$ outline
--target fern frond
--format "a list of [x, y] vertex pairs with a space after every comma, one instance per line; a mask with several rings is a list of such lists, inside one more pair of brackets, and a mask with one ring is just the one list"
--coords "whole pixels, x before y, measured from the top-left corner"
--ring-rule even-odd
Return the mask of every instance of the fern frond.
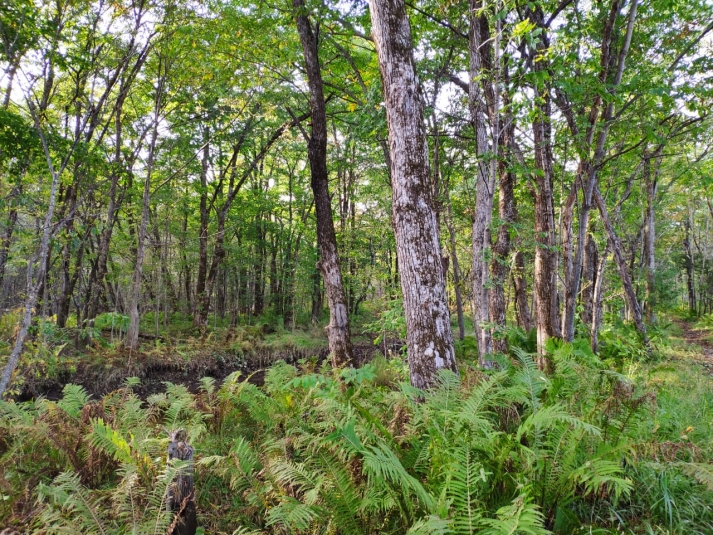
[[66, 384], [63, 389], [63, 398], [57, 402], [57, 406], [74, 419], [77, 419], [81, 414], [83, 408], [89, 401], [91, 397], [82, 386], [73, 384]]
[[432, 516], [419, 520], [411, 526], [407, 532], [407, 535], [445, 535], [452, 532], [447, 521], [437, 516]]
[[38, 491], [39, 500], [47, 503], [47, 508], [41, 516], [42, 522], [57, 533], [62, 533], [64, 528], [85, 535], [106, 535], [112, 531], [112, 527], [105, 515], [105, 509], [102, 499], [93, 497], [88, 489], [81, 484], [79, 475], [69, 472], [64, 472], [57, 476], [50, 485], [40, 484]]
[[131, 447], [121, 434], [103, 421], [100, 417], [92, 422], [92, 432], [86, 437], [92, 447], [101, 451], [120, 462], [130, 464], [133, 460]]
[[705, 463], [683, 463], [680, 465], [683, 472], [692, 477], [699, 483], [706, 486], [708, 490], [713, 491], [713, 465]]
[[321, 510], [313, 506], [306, 505], [291, 497], [284, 497], [280, 504], [270, 509], [267, 514], [266, 526], [276, 526], [281, 527], [292, 533], [307, 530], [312, 522], [320, 516]]
[[511, 505], [500, 508], [496, 514], [498, 518], [490, 519], [483, 519], [483, 525], [487, 527], [479, 533], [483, 535], [549, 535], [551, 532], [544, 528], [544, 517], [535, 504], [528, 501], [528, 496], [524, 494], [517, 497]]

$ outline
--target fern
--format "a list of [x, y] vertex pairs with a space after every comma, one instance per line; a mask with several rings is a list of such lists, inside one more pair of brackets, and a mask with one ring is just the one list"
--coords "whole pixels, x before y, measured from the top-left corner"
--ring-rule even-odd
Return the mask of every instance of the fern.
[[319, 518], [321, 512], [319, 508], [303, 504], [294, 498], [284, 497], [278, 505], [270, 509], [267, 514], [267, 527], [273, 526], [280, 527], [291, 533], [307, 530], [312, 522]]
[[432, 515], [428, 517], [420, 520], [413, 524], [406, 533], [409, 535], [445, 535], [452, 532], [449, 527], [449, 523], [445, 520], [441, 519], [440, 517]]
[[496, 514], [497, 518], [483, 520], [484, 529], [479, 532], [483, 535], [546, 535], [552, 533], [543, 527], [544, 519], [542, 513], [538, 510], [536, 506], [528, 500], [528, 496], [524, 494], [517, 497], [511, 505], [499, 509]]
[[93, 497], [88, 489], [81, 484], [78, 475], [66, 472], [57, 476], [50, 485], [41, 484], [38, 489], [38, 500], [47, 504], [39, 517], [39, 521], [46, 526], [48, 534], [73, 532], [85, 535], [107, 535], [110, 531], [109, 523], [105, 515], [105, 509], [102, 498]]
[[77, 419], [81, 414], [83, 407], [90, 401], [90, 396], [81, 385], [67, 384], [63, 389], [63, 398], [57, 402], [57, 406], [74, 419]]
[[709, 491], [713, 491], [713, 465], [701, 463], [682, 463], [680, 466], [684, 473], [694, 478], [699, 483], [706, 486]]

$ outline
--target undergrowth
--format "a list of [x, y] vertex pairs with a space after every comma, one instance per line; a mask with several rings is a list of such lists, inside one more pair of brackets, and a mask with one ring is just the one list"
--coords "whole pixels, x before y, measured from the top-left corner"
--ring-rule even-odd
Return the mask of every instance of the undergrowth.
[[[675, 385], [664, 369], [632, 368], [628, 374], [611, 371], [582, 342], [549, 345], [556, 372], [548, 377], [538, 371], [530, 354], [515, 348], [512, 360], [501, 358], [499, 371], [485, 373], [463, 362], [460, 376], [442, 372], [438, 388], [428, 392], [417, 391], [407, 383], [407, 370], [402, 360], [378, 358], [359, 369], [334, 370], [311, 359], [297, 368], [280, 362], [269, 369], [262, 389], [233, 374], [220, 385], [206, 377], [198, 394], [190, 394], [184, 386], [167, 384], [166, 392], [142, 400], [135, 394], [136, 379], [100, 400], [92, 400], [80, 386], [68, 385], [60, 402], [0, 403], [0, 522], [24, 526], [26, 533], [163, 533], [173, 520], [163, 505], [167, 488], [178, 467], [165, 461], [167, 439], [161, 428], [184, 427], [196, 452], [196, 482], [199, 522], [205, 533], [230, 534], [437, 534], [654, 533], [664, 534], [713, 533], [713, 472], [706, 462], [712, 451], [709, 408], [675, 403], [672, 398], [691, 386]], [[713, 401], [710, 385], [700, 382], [694, 389], [698, 400]]]

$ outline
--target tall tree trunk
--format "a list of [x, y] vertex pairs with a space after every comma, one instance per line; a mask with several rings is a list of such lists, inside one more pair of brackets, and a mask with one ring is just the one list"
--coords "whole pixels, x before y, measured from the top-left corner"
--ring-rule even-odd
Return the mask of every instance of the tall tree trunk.
[[615, 261], [623, 285], [627, 303], [631, 312], [635, 325], [641, 336], [647, 351], [651, 350], [646, 328], [644, 324], [641, 309], [637, 299], [631, 279], [621, 248], [619, 240], [607, 211], [606, 205], [598, 188], [595, 188], [593, 194], [608, 236], [614, 256]]
[[[657, 151], [651, 154], [645, 153], [643, 176], [646, 189], [646, 208], [644, 217], [643, 236], [644, 253], [643, 258], [644, 262], [645, 282], [646, 292], [645, 305], [646, 321], [651, 324], [656, 322], [656, 298], [655, 275], [656, 266], [655, 257], [655, 205], [657, 189], [658, 176], [661, 161], [662, 143]], [[652, 173], [652, 159], [654, 160]]]
[[687, 286], [689, 313], [693, 314], [696, 313], [697, 309], [696, 305], [694, 257], [690, 239], [691, 229], [691, 218], [689, 214], [684, 223], [685, 229], [684, 243], [685, 259], [686, 281]]
[[[500, 222], [496, 241], [493, 247], [493, 254], [490, 266], [491, 286], [489, 299], [490, 319], [500, 330], [497, 336], [493, 336], [493, 350], [500, 353], [506, 354], [508, 349], [507, 342], [503, 332], [506, 326], [506, 307], [505, 290], [508, 277], [509, 265], [508, 258], [510, 254], [511, 242], [510, 234], [517, 215], [514, 191], [515, 176], [512, 167], [512, 156], [510, 148], [514, 142], [515, 128], [514, 118], [508, 113], [505, 117], [503, 128], [500, 134], [500, 145], [503, 151], [502, 157], [498, 161], [498, 170], [500, 175], [498, 208]], [[505, 82], [509, 78], [507, 72], [507, 63], [503, 70]], [[504, 107], [508, 107], [509, 99], [506, 92], [504, 99]]]
[[39, 253], [37, 259], [38, 267], [34, 282], [32, 275], [34, 261], [28, 262], [27, 295], [25, 302], [24, 311], [13, 349], [0, 379], [0, 400], [4, 394], [10, 382], [13, 373], [18, 363], [33, 316], [33, 310], [36, 304], [40, 288], [44, 283], [52, 233], [52, 224], [54, 216], [57, 193], [61, 174], [64, 169], [55, 170], [44, 134], [39, 123], [40, 119], [32, 103], [28, 102], [42, 144], [46, 160], [52, 179], [47, 211], [43, 224]]
[[20, 182], [11, 191], [9, 195], [5, 200], [9, 207], [8, 215], [0, 235], [0, 301], [2, 298], [3, 284], [7, 262], [13, 233], [18, 217], [17, 204], [22, 191]]
[[[544, 30], [534, 50], [533, 66], [537, 75], [535, 91], [539, 96], [536, 101], [532, 126], [533, 133], [535, 166], [537, 171], [534, 175], [535, 237], [536, 241], [534, 271], [535, 312], [537, 332], [538, 366], [543, 369], [549, 366], [543, 352], [548, 337], [561, 337], [557, 296], [557, 261], [553, 193], [553, 164], [551, 124], [552, 106], [549, 85], [545, 82], [548, 65], [547, 57], [549, 46], [549, 40]], [[530, 13], [533, 20], [539, 27], [545, 28], [543, 9], [538, 5]]]
[[593, 235], [594, 231], [590, 223], [590, 229], [586, 236], [584, 249], [583, 270], [583, 287], [581, 293], [581, 301], [582, 307], [581, 322], [591, 331], [594, 315], [595, 289], [597, 282], [597, 270], [599, 262], [597, 245]]
[[308, 145], [308, 154], [317, 223], [317, 236], [320, 255], [318, 266], [323, 275], [330, 313], [330, 322], [327, 328], [327, 332], [333, 365], [338, 366], [354, 363], [350, 332], [348, 311], [339, 261], [328, 183], [327, 154], [327, 123], [326, 110], [318, 51], [318, 38], [311, 25], [303, 0], [293, 0], [293, 6], [296, 12], [296, 20], [304, 57], [310, 93], [311, 129]]
[[598, 353], [598, 336], [603, 317], [603, 298], [604, 276], [607, 258], [611, 250], [611, 242], [608, 240], [604, 250], [600, 257], [596, 272], [592, 298], [592, 319], [590, 333], [590, 343], [592, 351]]
[[[574, 259], [571, 258], [571, 242], [568, 250], [570, 254], [566, 259], [565, 277], [566, 281], [564, 314], [562, 320], [562, 337], [567, 341], [573, 340], [574, 336], [576, 306], [580, 287], [587, 228], [589, 224], [589, 217], [593, 204], [594, 188], [598, 186], [597, 171], [606, 153], [606, 142], [613, 115], [614, 99], [610, 99], [602, 115], [601, 125], [596, 135], [594, 135], [602, 97], [597, 96], [589, 115], [590, 122], [587, 134], [587, 151], [580, 163], [575, 181], [582, 183], [583, 196], [580, 207], [577, 246]], [[621, 82], [632, 37], [637, 10], [638, 0], [632, 0], [629, 12], [626, 33], [617, 59], [613, 51], [613, 41], [612, 36], [620, 7], [620, 0], [613, 0], [608, 20], [602, 35], [601, 67], [599, 81], [603, 83], [610, 81], [608, 90], [612, 95]], [[616, 65], [613, 80], [609, 77], [612, 65]], [[576, 184], [573, 189], [576, 197]]]
[[407, 328], [407, 346], [411, 383], [418, 388], [429, 388], [435, 384], [438, 370], [444, 368], [457, 371], [444, 278], [440, 255], [439, 232], [434, 211], [423, 110], [413, 56], [411, 31], [403, 0], [369, 0], [372, 28], [383, 84], [390, 144], [392, 187], [392, 212]]
[[124, 99], [126, 92], [122, 90], [119, 95], [116, 107], [115, 128], [114, 164], [112, 169], [108, 199], [107, 214], [102, 226], [96, 260], [94, 276], [90, 277], [89, 300], [86, 307], [85, 319], [91, 321], [98, 315], [101, 292], [107, 272], [107, 263], [112, 233], [120, 203], [117, 202], [117, 193], [122, 155], [122, 112]]
[[524, 255], [521, 251], [516, 251], [513, 261], [514, 267], [511, 271], [511, 275], [515, 292], [515, 300], [518, 323], [523, 330], [530, 331], [534, 326], [530, 309], [528, 296], [527, 283], [525, 272]]
[[[125, 347], [130, 350], [137, 350], [139, 346], [139, 325], [140, 319], [138, 307], [139, 303], [145, 253], [145, 245], [147, 237], [147, 232], [151, 194], [151, 180], [155, 157], [155, 151], [158, 133], [165, 80], [162, 76], [159, 80], [155, 97], [152, 130], [148, 151], [148, 155], [142, 199], [142, 213], [138, 233], [138, 240], [136, 252], [136, 261], [132, 279], [129, 309], [129, 325], [124, 343]], [[162, 67], [159, 63], [159, 72]]]
[[209, 304], [210, 297], [207, 293], [206, 280], [208, 265], [208, 230], [209, 218], [207, 198], [208, 197], [207, 184], [207, 178], [210, 152], [208, 127], [205, 126], [203, 132], [203, 150], [200, 179], [201, 180], [200, 203], [199, 257], [198, 270], [196, 281], [195, 297], [193, 315], [193, 320], [194, 326], [204, 331], [207, 327], [207, 311], [203, 309]]
[[[486, 127], [487, 108], [485, 92], [481, 89], [482, 79], [488, 78], [483, 71], [490, 68], [486, 55], [492, 47], [489, 34], [487, 18], [482, 13], [482, 0], [470, 0], [469, 59], [469, 111], [476, 138], [476, 151], [478, 156], [475, 192], [476, 197], [472, 231], [472, 282], [475, 318], [475, 327], [480, 365], [487, 365], [487, 355], [493, 352], [492, 333], [488, 326], [490, 321], [489, 304], [489, 271], [488, 267], [491, 243], [491, 228], [494, 193], [494, 178], [491, 174], [491, 166], [496, 164], [495, 142], [491, 148]], [[493, 131], [493, 139], [497, 139], [498, 133]], [[493, 119], [497, 114], [490, 114]]]
[[460, 268], [457, 254], [456, 237], [453, 221], [452, 207], [448, 192], [449, 185], [446, 185], [445, 191], [447, 207], [447, 214], [446, 223], [449, 233], [450, 254], [452, 259], [453, 269], [453, 279], [459, 331], [459, 339], [463, 340], [465, 336], [465, 329], [463, 305], [462, 290], [462, 281]]

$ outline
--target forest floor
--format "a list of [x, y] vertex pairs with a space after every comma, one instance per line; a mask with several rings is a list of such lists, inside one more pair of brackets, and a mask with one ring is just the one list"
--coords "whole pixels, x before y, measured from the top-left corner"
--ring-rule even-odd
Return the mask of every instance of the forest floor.
[[674, 324], [680, 329], [680, 339], [688, 346], [692, 353], [691, 358], [695, 363], [701, 365], [707, 373], [713, 377], [713, 342], [711, 338], [710, 330], [701, 327], [693, 323], [681, 320], [674, 320]]

